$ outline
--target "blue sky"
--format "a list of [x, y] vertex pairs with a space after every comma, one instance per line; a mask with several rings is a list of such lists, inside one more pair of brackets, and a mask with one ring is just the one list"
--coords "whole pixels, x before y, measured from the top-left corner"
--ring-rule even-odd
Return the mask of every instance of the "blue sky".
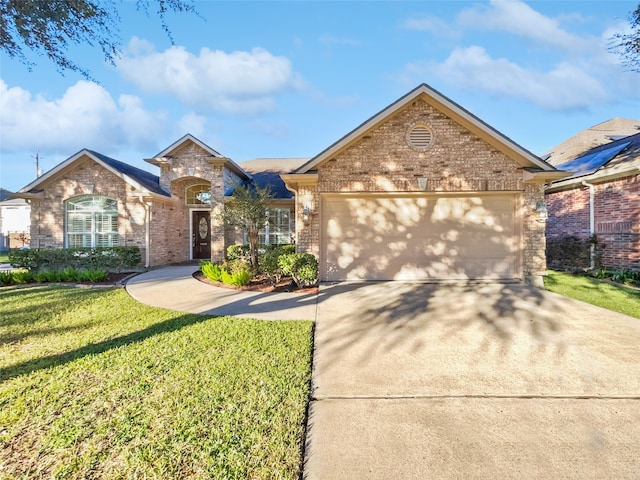
[[30, 73], [22, 63], [0, 54], [0, 186], [14, 192], [35, 179], [35, 155], [38, 151], [44, 172], [85, 147], [156, 173], [156, 169], [141, 159], [151, 157], [188, 132], [196, 136], [216, 150], [238, 162], [259, 157], [311, 157], [421, 83], [427, 83], [532, 152], [540, 154], [583, 129], [614, 117], [640, 119], [640, 74], [625, 71], [606, 47], [610, 35], [628, 28], [627, 16], [637, 5], [637, 1], [447, 2], [196, 2], [201, 18], [191, 14], [170, 14], [168, 19], [175, 43], [170, 42], [157, 19], [136, 11], [134, 1], [120, 4], [122, 53], [115, 67], [104, 62], [100, 51], [83, 45], [68, 52], [76, 62], [89, 69], [98, 83], [89, 82], [71, 71], [61, 75], [45, 57], [31, 57], [38, 63]]

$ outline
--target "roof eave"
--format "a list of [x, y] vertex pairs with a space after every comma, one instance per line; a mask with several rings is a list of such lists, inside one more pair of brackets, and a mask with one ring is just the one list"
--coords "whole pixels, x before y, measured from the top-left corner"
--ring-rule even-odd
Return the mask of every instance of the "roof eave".
[[555, 182], [545, 189], [545, 193], [551, 193], [571, 188], [577, 185], [580, 185], [584, 182], [598, 183], [632, 176], [640, 174], [640, 167], [635, 167], [630, 169], [617, 171], [612, 173], [602, 173], [598, 174], [598, 172], [588, 175], [579, 176]]

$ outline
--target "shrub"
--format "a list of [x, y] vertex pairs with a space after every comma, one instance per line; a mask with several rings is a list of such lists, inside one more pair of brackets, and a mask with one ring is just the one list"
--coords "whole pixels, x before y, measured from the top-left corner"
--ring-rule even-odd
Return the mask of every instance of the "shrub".
[[266, 246], [264, 251], [259, 258], [259, 264], [260, 272], [265, 273], [274, 287], [279, 282], [283, 274], [282, 269], [279, 265], [279, 258], [283, 255], [295, 253], [295, 245], [291, 244], [286, 244], [284, 245], [272, 245]]
[[203, 274], [208, 278], [214, 281], [222, 282], [222, 270], [220, 266], [216, 264], [213, 264], [209, 261], [200, 261], [200, 268]]
[[250, 273], [247, 269], [242, 271], [236, 272], [232, 274], [232, 278], [231, 282], [233, 285], [242, 286], [248, 284], [252, 278]]
[[0, 272], [0, 286], [6, 286], [11, 285], [15, 282], [13, 282], [13, 277], [12, 272], [8, 271], [4, 271]]
[[245, 245], [235, 244], [236, 245], [231, 245], [227, 247], [227, 260], [231, 261], [239, 259], [246, 260], [248, 261], [250, 259], [249, 254], [249, 246]]
[[81, 281], [97, 282], [101, 282], [106, 280], [108, 276], [108, 272], [104, 270], [98, 270], [91, 269], [79, 272], [79, 276], [78, 280]]
[[18, 270], [11, 272], [13, 281], [13, 283], [17, 284], [21, 284], [32, 283], [34, 280], [33, 275], [27, 270]]
[[284, 274], [291, 276], [299, 288], [316, 284], [318, 280], [318, 262], [314, 255], [307, 253], [293, 253], [280, 256], [278, 262], [279, 266]]
[[102, 269], [110, 271], [121, 271], [135, 267], [141, 262], [141, 255], [138, 246], [119, 246], [115, 247], [82, 248], [64, 249], [40, 249], [12, 250], [9, 254], [9, 261], [15, 268], [24, 268], [32, 272], [36, 272], [44, 270], [61, 270], [67, 268], [74, 268], [78, 270], [91, 269]]

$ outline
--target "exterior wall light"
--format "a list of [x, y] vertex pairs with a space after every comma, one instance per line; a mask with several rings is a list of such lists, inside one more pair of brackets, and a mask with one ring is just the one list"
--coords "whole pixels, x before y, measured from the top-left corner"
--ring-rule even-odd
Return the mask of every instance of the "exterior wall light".
[[548, 211], [546, 206], [544, 202], [538, 201], [535, 205], [534, 210], [537, 214], [539, 218], [539, 221], [543, 221], [547, 219], [548, 217]]
[[312, 214], [309, 206], [304, 206], [303, 210], [302, 211], [302, 220], [304, 224], [308, 224], [310, 223]]

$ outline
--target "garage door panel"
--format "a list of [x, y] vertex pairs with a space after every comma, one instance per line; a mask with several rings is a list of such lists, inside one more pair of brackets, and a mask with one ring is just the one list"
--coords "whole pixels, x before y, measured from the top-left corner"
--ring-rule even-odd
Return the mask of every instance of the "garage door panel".
[[322, 250], [322, 280], [364, 279], [385, 280], [393, 279], [400, 280], [464, 278], [513, 278], [516, 274], [516, 251], [519, 243], [516, 235], [514, 195], [507, 196], [447, 197], [393, 197], [377, 198], [372, 196], [323, 198], [322, 206], [323, 229]]

